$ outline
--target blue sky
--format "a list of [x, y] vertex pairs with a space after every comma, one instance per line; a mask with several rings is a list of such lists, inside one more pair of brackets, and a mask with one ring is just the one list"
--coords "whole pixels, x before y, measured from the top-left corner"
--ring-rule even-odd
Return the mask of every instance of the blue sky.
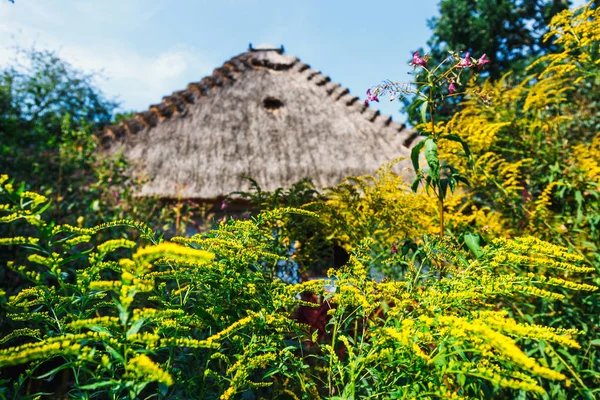
[[[437, 0], [356, 1], [324, 0], [279, 1], [263, 0], [222, 0], [218, 1], [190, 0], [15, 0], [14, 4], [0, 0], [0, 66], [6, 65], [13, 56], [10, 48], [17, 44], [24, 47], [51, 48], [77, 67], [87, 71], [101, 71], [105, 78], [97, 84], [109, 97], [121, 100], [124, 109], [140, 111], [160, 101], [163, 96], [186, 87], [189, 82], [199, 80], [228, 59], [246, 50], [249, 42], [256, 44], [284, 45], [288, 54], [294, 55], [348, 88], [362, 99], [367, 88], [385, 79], [400, 81], [410, 80], [408, 61], [413, 50], [425, 45], [430, 33], [426, 21], [437, 13]], [[392, 114], [395, 120], [403, 122], [405, 118], [399, 113], [400, 104], [384, 100], [378, 105], [383, 113]]]

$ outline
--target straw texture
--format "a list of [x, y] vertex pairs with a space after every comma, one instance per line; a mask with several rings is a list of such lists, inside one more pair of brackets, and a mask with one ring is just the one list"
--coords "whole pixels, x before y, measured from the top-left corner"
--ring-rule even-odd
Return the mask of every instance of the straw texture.
[[[110, 152], [122, 151], [135, 166], [136, 172], [150, 178], [138, 195], [156, 195], [166, 198], [216, 199], [234, 191], [246, 190], [249, 184], [242, 176], [251, 176], [267, 191], [286, 186], [308, 176], [317, 187], [335, 186], [346, 176], [374, 173], [380, 165], [397, 157], [409, 157], [409, 150], [416, 137], [416, 133], [367, 106], [345, 88], [293, 57], [283, 54], [282, 50], [251, 50], [233, 58], [201, 81], [189, 84], [186, 89], [163, 98], [162, 102], [118, 125], [110, 126], [95, 134], [104, 150]], [[410, 161], [402, 161], [398, 167], [399, 171], [408, 166]]]

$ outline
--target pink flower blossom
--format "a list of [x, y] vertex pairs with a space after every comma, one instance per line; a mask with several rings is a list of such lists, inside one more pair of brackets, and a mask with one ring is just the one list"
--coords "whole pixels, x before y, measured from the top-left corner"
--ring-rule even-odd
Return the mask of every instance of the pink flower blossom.
[[456, 92], [456, 87], [454, 81], [451, 81], [448, 87], [448, 94], [451, 95], [455, 94]]
[[485, 53], [477, 60], [477, 64], [479, 68], [480, 68], [486, 64], [491, 62], [489, 61], [491, 60], [487, 59], [487, 55]]
[[371, 94], [371, 89], [368, 89], [366, 93], [367, 94], [367, 98], [364, 103], [367, 105], [372, 101], [379, 102], [378, 96]]
[[392, 243], [391, 250], [391, 254], [394, 254], [398, 252], [398, 249], [395, 243], [393, 245]]
[[222, 210], [226, 209], [228, 205], [226, 201], [224, 200], [223, 200], [221, 205], [220, 208]]
[[466, 52], [464, 58], [460, 59], [459, 63], [457, 65], [458, 68], [469, 68], [473, 66], [473, 64], [470, 60], [469, 55], [470, 57], [470, 53], [468, 52]]
[[413, 54], [413, 58], [410, 64], [410, 65], [415, 67], [418, 66], [426, 67], [427, 65], [427, 59], [424, 57], [420, 57], [419, 52], [414, 52]]

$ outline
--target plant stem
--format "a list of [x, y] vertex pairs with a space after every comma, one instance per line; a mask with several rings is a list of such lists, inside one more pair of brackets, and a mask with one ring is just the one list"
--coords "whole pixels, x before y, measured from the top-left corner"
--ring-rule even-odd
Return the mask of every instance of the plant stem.
[[442, 196], [440, 194], [439, 199], [440, 221], [440, 231], [439, 236], [442, 237], [444, 236], [444, 200]]
[[[433, 178], [438, 180], [438, 191], [440, 218], [440, 231], [439, 236], [442, 237], [444, 236], [444, 199], [440, 183], [441, 173], [437, 175], [439, 176]], [[435, 125], [434, 113], [435, 111], [433, 99], [433, 92], [431, 95], [429, 102], [429, 106], [431, 125], [431, 130], [432, 136], [435, 140], [436, 136]], [[431, 90], [433, 91], [433, 86]]]

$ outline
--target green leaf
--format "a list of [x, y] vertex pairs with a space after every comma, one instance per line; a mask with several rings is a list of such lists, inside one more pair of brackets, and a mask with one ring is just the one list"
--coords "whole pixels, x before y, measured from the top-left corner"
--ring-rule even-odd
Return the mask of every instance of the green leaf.
[[127, 321], [129, 317], [129, 313], [127, 309], [121, 303], [116, 300], [115, 299], [115, 303], [119, 312], [119, 317], [122, 324], [122, 325], [126, 325]]
[[582, 220], [583, 218], [582, 208], [583, 202], [583, 196], [581, 191], [580, 190], [576, 190], [574, 194], [575, 199], [577, 203], [577, 220], [578, 222]]
[[93, 331], [101, 333], [105, 333], [111, 336], [112, 336], [112, 334], [107, 328], [97, 325], [91, 325], [93, 326], [89, 326], [89, 329]]
[[470, 186], [469, 182], [467, 178], [461, 175], [456, 175], [455, 177], [457, 181], [461, 182], [466, 185], [464, 186], [470, 187]]
[[476, 258], [480, 258], [484, 253], [480, 246], [480, 238], [478, 234], [469, 233], [465, 233], [463, 238], [464, 242], [471, 251], [475, 256]]
[[441, 138], [460, 143], [462, 146], [469, 163], [471, 165], [473, 160], [472, 159], [472, 154], [469, 146], [459, 135], [455, 134], [449, 134], [447, 135], [443, 135]]
[[86, 385], [80, 386], [79, 385], [78, 389], [85, 390], [94, 390], [102, 387], [111, 386], [116, 384], [116, 382], [112, 381], [108, 380], [110, 381], [102, 381]]
[[426, 192], [429, 196], [429, 190], [432, 185], [432, 179], [430, 175], [427, 175], [425, 178], [426, 185], [425, 186]]
[[168, 386], [167, 386], [163, 383], [159, 383], [158, 386], [159, 391], [162, 396], [166, 396], [168, 392]]
[[421, 103], [420, 110], [420, 114], [422, 123], [427, 123], [427, 109], [429, 101], [424, 101], [422, 105]]
[[275, 368], [271, 369], [271, 370], [264, 374], [262, 378], [263, 380], [272, 376], [278, 373], [279, 371], [279, 370]]
[[51, 377], [50, 381], [54, 375], [62, 370], [69, 368], [74, 365], [75, 365], [75, 362], [68, 362], [57, 367], [48, 372], [36, 377], [36, 379], [42, 379], [47, 377]]
[[458, 383], [462, 386], [464, 386], [466, 381], [466, 375], [462, 374], [458, 374]]
[[414, 179], [411, 186], [412, 191], [416, 193], [417, 190], [420, 182], [420, 176], [417, 175]]
[[413, 167], [418, 174], [419, 168], [419, 154], [425, 143], [425, 141], [420, 141], [412, 148], [411, 153], [411, 159], [413, 166]]
[[450, 189], [452, 193], [454, 193], [456, 186], [456, 181], [453, 177], [448, 180], [449, 182]]
[[143, 325], [145, 321], [145, 318], [140, 318], [133, 324], [132, 325], [127, 332], [126, 337], [128, 338], [131, 336], [136, 334], [140, 330]]
[[424, 141], [425, 143], [425, 158], [429, 166], [430, 170], [429, 174], [432, 178], [434, 183], [438, 183], [440, 178], [440, 165], [438, 157], [438, 150], [437, 145], [433, 139], [434, 138], [429, 138]]
[[195, 314], [211, 324], [217, 324], [217, 322], [211, 314], [207, 311], [201, 307], [195, 307], [194, 312]]
[[125, 365], [125, 361], [123, 357], [113, 348], [110, 346], [105, 344], [105, 348], [110, 355], [116, 360], [120, 362], [121, 364]]

